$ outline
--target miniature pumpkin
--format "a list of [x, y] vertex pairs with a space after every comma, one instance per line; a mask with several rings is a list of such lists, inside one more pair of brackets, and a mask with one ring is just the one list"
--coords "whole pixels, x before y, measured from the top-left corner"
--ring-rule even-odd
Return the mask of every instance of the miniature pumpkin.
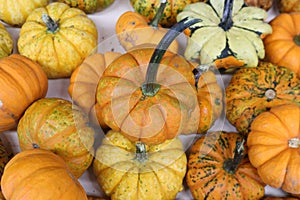
[[240, 133], [247, 134], [251, 123], [259, 114], [271, 108], [272, 107], [284, 104], [296, 104], [300, 105], [300, 81], [296, 74], [287, 68], [274, 65], [272, 63], [262, 62], [255, 68], [247, 68], [239, 69], [232, 77], [226, 89], [226, 115], [229, 122], [237, 128]]
[[58, 98], [44, 98], [35, 102], [28, 108], [19, 122], [17, 130], [20, 148], [21, 150], [25, 150], [35, 148], [50, 150], [62, 157], [66, 162], [75, 177], [80, 177], [92, 163], [94, 151], [93, 147], [94, 141], [94, 133], [93, 129], [87, 126], [88, 118], [77, 106], [66, 100]]
[[103, 191], [112, 199], [146, 199], [154, 199], [158, 200], [175, 199], [177, 193], [183, 189], [183, 179], [186, 172], [186, 156], [181, 141], [177, 138], [170, 140], [168, 140], [161, 144], [148, 146], [140, 142], [131, 142], [119, 132], [110, 130], [107, 134], [102, 143], [96, 152], [96, 156], [93, 165], [93, 170], [99, 184]]
[[286, 13], [299, 12], [300, 10], [300, 1], [298, 0], [278, 0], [278, 7], [280, 12], [282, 13]]
[[40, 65], [26, 57], [22, 56], [18, 54], [12, 54], [12, 55], [5, 57], [0, 60], [0, 83], [1, 87], [0, 94], [0, 132], [9, 130], [15, 128], [20, 118], [29, 105], [38, 99], [45, 97], [48, 89], [48, 80], [46, 75], [42, 69]]
[[248, 6], [253, 6], [261, 8], [267, 11], [272, 7], [273, 3], [273, 1], [271, 0], [244, 0], [245, 4]]
[[210, 132], [208, 135], [198, 138], [189, 151], [188, 164], [186, 179], [188, 186], [195, 200], [210, 199], [259, 199], [264, 196], [264, 188], [265, 184], [261, 181], [256, 169], [251, 164], [247, 156], [247, 148], [241, 135], [233, 132]]
[[247, 143], [249, 150], [249, 158], [253, 166], [256, 167], [261, 178], [265, 183], [275, 188], [280, 188], [289, 193], [300, 194], [300, 183], [299, 179], [300, 175], [299, 169], [300, 165], [300, 157], [299, 153], [300, 145], [300, 105], [290, 104], [288, 105], [284, 105], [273, 107], [268, 111], [262, 113], [254, 119], [251, 125], [251, 131], [248, 136]]
[[[177, 14], [181, 12], [184, 8], [185, 6], [195, 2], [204, 1], [208, 1], [206, 0], [168, 0], [161, 19], [160, 18], [159, 24], [163, 27], [171, 27], [177, 22], [176, 19]], [[143, 16], [145, 16], [149, 21], [153, 20], [155, 16], [159, 9], [161, 2], [166, 2], [163, 0], [130, 0], [130, 2], [132, 6], [135, 11]]]
[[300, 78], [300, 59], [298, 55], [300, 54], [300, 13], [282, 13], [275, 17], [270, 23], [273, 29], [273, 33], [265, 37], [264, 42], [266, 53], [266, 60], [275, 64], [286, 67], [296, 72]]
[[95, 111], [95, 106], [96, 100], [95, 95], [98, 82], [103, 72], [108, 65], [116, 58], [122, 54], [115, 52], [105, 52], [104, 54], [96, 53], [98, 54], [93, 54], [89, 56], [84, 60], [82, 64], [75, 69], [70, 78], [70, 84], [68, 88], [69, 94], [76, 105], [80, 106], [83, 110], [85, 112], [89, 115], [90, 121], [97, 125], [100, 123], [101, 127], [105, 128], [107, 126], [103, 123], [98, 121]]
[[73, 176], [65, 162], [62, 158], [50, 151], [39, 149], [31, 149], [18, 153], [10, 160], [6, 166], [2, 177], [1, 184], [2, 191], [5, 198], [11, 200], [29, 199], [40, 200], [51, 200], [55, 199], [74, 200], [87, 200], [87, 197], [83, 187], [80, 184], [77, 179]]
[[83, 60], [93, 52], [97, 46], [97, 41], [98, 35], [96, 25], [82, 10], [75, 8], [71, 8], [64, 3], [54, 2], [45, 7], [36, 9], [30, 14], [22, 27], [21, 26], [20, 35], [18, 41], [18, 49], [21, 54], [28, 57], [37, 62], [41, 65], [49, 78], [55, 78], [70, 77], [73, 70], [84, 61]]
[[261, 60], [265, 55], [264, 45], [261, 38], [272, 32], [271, 26], [263, 20], [267, 17], [267, 13], [265, 10], [255, 7], [245, 6], [243, 0], [227, 0], [223, 1], [217, 0], [210, 0], [209, 3], [198, 2], [186, 6], [177, 16], [178, 21], [188, 16], [202, 20], [190, 27], [191, 31], [187, 34], [189, 35], [184, 55], [189, 60], [194, 60], [202, 64], [207, 64], [214, 63], [216, 67], [223, 71], [228, 72], [234, 71], [238, 68], [246, 66], [249, 67], [256, 67], [260, 58]]
[[19, 27], [23, 25], [30, 13], [35, 9], [41, 7], [43, 7], [49, 4], [49, 0], [26, 0], [18, 1], [4, 0], [0, 0], [0, 20], [2, 20], [8, 24], [10, 25]]
[[[120, 43], [127, 51], [140, 45], [149, 45], [153, 44], [155, 47], [166, 33], [168, 31], [157, 24], [161, 18], [163, 12], [167, 3], [167, 1], [161, 3], [159, 8], [155, 16], [151, 21], [144, 16], [136, 12], [132, 11], [128, 11], [122, 14], [118, 19], [115, 27], [117, 35], [119, 39]], [[178, 40], [174, 40], [168, 49], [173, 52], [178, 52], [179, 44]]]
[[2, 23], [0, 23], [0, 59], [9, 55], [13, 53], [13, 51], [14, 43], [12, 38], [10, 34]]
[[[195, 112], [198, 108], [198, 101], [197, 101], [194, 76], [192, 72], [193, 66], [181, 56], [170, 52], [165, 52], [169, 45], [177, 35], [191, 24], [196, 22], [188, 19], [184, 19], [171, 29], [163, 38], [156, 49], [150, 48], [139, 48], [126, 53], [116, 59], [107, 67], [99, 81], [96, 94], [97, 106], [100, 110], [96, 110], [97, 114], [110, 128], [121, 132], [133, 141], [139, 140], [148, 144], [157, 144], [173, 138], [184, 131], [191, 133], [196, 133], [199, 120], [199, 112]], [[192, 125], [186, 126], [188, 121], [192, 121]]]
[[106, 8], [111, 5], [114, 1], [115, 0], [59, 0], [57, 1], [62, 2], [67, 4], [71, 7], [73, 7], [78, 8], [82, 10], [86, 13], [90, 13], [89, 14], [97, 12], [102, 10]]

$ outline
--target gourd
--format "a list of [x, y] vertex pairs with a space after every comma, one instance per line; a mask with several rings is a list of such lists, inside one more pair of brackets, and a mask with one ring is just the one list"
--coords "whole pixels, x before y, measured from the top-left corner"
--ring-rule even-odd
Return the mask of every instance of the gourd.
[[34, 148], [39, 148], [52, 151], [63, 158], [70, 169], [75, 178], [79, 178], [92, 163], [94, 152], [93, 143], [94, 145], [94, 130], [88, 126], [88, 118], [78, 106], [72, 104], [70, 101], [59, 98], [43, 98], [33, 103], [26, 111], [19, 122], [17, 130], [19, 144], [21, 151]]
[[113, 3], [114, 3], [114, 0], [58, 0], [58, 2], [62, 2], [67, 4], [71, 7], [79, 8], [80, 9], [84, 11], [85, 13], [90, 14], [101, 11], [109, 6]]
[[195, 143], [191, 147], [189, 151], [188, 162], [188, 167], [186, 177], [186, 181], [189, 188], [194, 199], [198, 200], [207, 199], [261, 199], [264, 195], [264, 188], [265, 184], [261, 181], [256, 169], [251, 164], [247, 156], [247, 147], [243, 136], [234, 132], [225, 132], [221, 131], [219, 132], [211, 132], [205, 136], [196, 139]]
[[48, 0], [19, 0], [15, 1], [7, 0], [0, 0], [0, 20], [2, 20], [6, 23], [13, 26], [20, 27], [23, 25], [27, 18], [34, 9], [48, 5], [50, 1]]
[[74, 69], [83, 62], [85, 58], [95, 51], [97, 46], [98, 32], [95, 24], [82, 10], [75, 8], [70, 8], [66, 3], [54, 2], [45, 7], [35, 9], [28, 17], [26, 21], [21, 28], [17, 45], [20, 54], [26, 56], [39, 63], [43, 68], [49, 78], [57, 78], [70, 77]]
[[100, 78], [103, 72], [108, 65], [116, 58], [122, 54], [115, 52], [106, 52], [102, 54], [100, 53], [93, 54], [87, 57], [80, 66], [77, 67], [72, 73], [70, 79], [70, 83], [68, 88], [68, 92], [74, 103], [83, 109], [84, 112], [88, 114], [90, 120], [95, 126], [100, 124], [102, 128], [106, 128], [105, 123], [98, 121], [95, 110], [96, 99], [95, 97], [97, 85]]
[[294, 72], [285, 67], [278, 66], [267, 62], [260, 62], [256, 68], [247, 68], [239, 69], [232, 77], [225, 91], [226, 107], [226, 116], [229, 122], [241, 133], [246, 134], [249, 132], [249, 128], [253, 120], [261, 113], [275, 106], [286, 104], [295, 104], [300, 105], [300, 80]]
[[[96, 110], [98, 116], [113, 130], [120, 131], [132, 141], [141, 141], [147, 144], [158, 144], [175, 137], [181, 133], [196, 133], [199, 120], [199, 111], [195, 85], [195, 79], [193, 73], [194, 66], [179, 55], [166, 51], [169, 44], [164, 40], [172, 41], [171, 37], [176, 37], [180, 31], [174, 31], [174, 29], [185, 29], [192, 22], [188, 18], [181, 21], [167, 33], [156, 49], [151, 48], [135, 49], [117, 58], [107, 67], [99, 81], [96, 94], [97, 106], [100, 110]], [[181, 27], [183, 22], [186, 27]]]
[[245, 4], [248, 6], [253, 6], [261, 8], [267, 11], [272, 7], [273, 3], [273, 1], [271, 0], [244, 0]]
[[6, 28], [1, 22], [0, 24], [0, 59], [9, 55], [13, 53], [14, 42], [10, 34]]
[[256, 167], [261, 178], [265, 183], [275, 188], [280, 188], [289, 193], [300, 195], [299, 169], [300, 163], [300, 157], [299, 152], [300, 144], [299, 140], [300, 136], [299, 126], [300, 128], [300, 109], [299, 105], [290, 104], [288, 105], [282, 105], [273, 107], [268, 111], [262, 113], [254, 119], [251, 125], [251, 130], [248, 136], [247, 143], [249, 150], [249, 158], [253, 166]]
[[210, 0], [209, 3], [198, 2], [186, 6], [177, 16], [178, 21], [188, 16], [202, 20], [190, 27], [190, 31], [186, 32], [188, 39], [184, 55], [189, 60], [193, 60], [201, 64], [213, 64], [223, 72], [234, 72], [237, 68], [246, 67], [256, 67], [259, 60], [264, 58], [265, 54], [264, 45], [262, 39], [265, 35], [270, 34], [272, 30], [270, 25], [264, 21], [267, 16], [267, 12], [261, 8], [245, 6], [243, 0], [227, 0], [223, 1], [217, 0]]
[[[207, 1], [205, 0], [187, 0], [189, 1], [183, 0], [168, 0], [161, 19], [160, 19], [159, 23], [162, 27], [169, 28], [173, 26], [177, 21], [176, 18], [177, 14], [181, 12], [184, 8], [186, 6], [192, 3], [202, 1]], [[130, 3], [134, 10], [136, 12], [144, 16], [151, 22], [154, 18], [159, 9], [161, 2], [161, 0], [130, 0]]]
[[142, 200], [154, 199], [158, 200], [175, 199], [177, 193], [183, 189], [183, 179], [186, 172], [186, 156], [181, 141], [177, 138], [166, 141], [162, 144], [149, 146], [139, 142], [132, 142], [125, 137], [119, 132], [111, 130], [106, 135], [96, 152], [96, 155], [93, 164], [93, 170], [99, 184], [102, 189], [112, 200], [123, 199], [138, 199]]
[[35, 101], [46, 96], [48, 89], [48, 80], [46, 75], [42, 69], [40, 65], [28, 58], [18, 54], [12, 54], [12, 55], [5, 57], [0, 60], [0, 83], [1, 87], [0, 96], [0, 132], [6, 131], [15, 128], [20, 118], [26, 109]]
[[24, 199], [47, 200], [59, 199], [70, 200], [87, 200], [87, 197], [83, 187], [80, 184], [77, 179], [73, 176], [65, 162], [61, 157], [48, 150], [36, 149], [32, 149], [17, 153], [7, 164], [4, 171], [1, 182], [1, 188], [5, 199], [16, 200]]
[[273, 30], [272, 34], [265, 36], [264, 42], [266, 53], [266, 60], [273, 63], [277, 65], [284, 66], [290, 69], [295, 72], [300, 77], [300, 60], [298, 56], [300, 52], [300, 13], [294, 13], [282, 13], [276, 16], [270, 23]]
[[300, 1], [298, 0], [279, 0], [278, 3], [278, 8], [281, 13], [286, 13], [299, 12], [300, 10]]
[[[123, 13], [118, 19], [115, 26], [116, 32], [119, 39], [120, 43], [125, 49], [127, 52], [133, 48], [137, 48], [141, 45], [143, 46], [148, 45], [152, 45], [155, 47], [166, 33], [167, 29], [163, 28], [158, 24], [162, 16], [167, 3], [167, 1], [161, 1], [160, 6], [157, 11], [155, 17], [150, 21], [149, 19], [135, 11], [128, 11]], [[179, 41], [174, 40], [171, 44], [168, 50], [174, 52], [174, 53], [178, 52], [179, 48]]]

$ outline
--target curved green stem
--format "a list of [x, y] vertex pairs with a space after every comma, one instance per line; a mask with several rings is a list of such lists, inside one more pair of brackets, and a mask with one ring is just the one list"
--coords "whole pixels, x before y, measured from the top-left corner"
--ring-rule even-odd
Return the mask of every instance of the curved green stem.
[[155, 28], [159, 27], [158, 26], [158, 24], [160, 20], [163, 15], [164, 10], [167, 4], [167, 0], [161, 0], [160, 5], [156, 13], [156, 14], [153, 19], [149, 24], [149, 26], [151, 26]]
[[147, 152], [145, 144], [141, 142], [137, 142], [136, 145], [136, 151], [135, 158], [133, 158], [141, 163], [145, 162], [148, 158]]
[[236, 171], [238, 167], [238, 166], [244, 157], [244, 147], [245, 139], [241, 140], [243, 141], [238, 141], [236, 142], [236, 146], [234, 154], [234, 157], [226, 160], [223, 164], [223, 167], [225, 171], [231, 174], [234, 174]]
[[160, 85], [156, 83], [156, 77], [158, 69], [159, 64], [166, 50], [177, 36], [187, 28], [196, 23], [201, 21], [202, 20], [198, 19], [187, 17], [178, 22], [166, 33], [157, 46], [152, 55], [148, 68], [147, 67], [146, 79], [145, 83], [141, 86], [142, 90], [144, 96], [155, 96], [158, 91], [159, 91], [160, 87]]
[[293, 39], [295, 43], [299, 46], [300, 46], [300, 34], [299, 34], [297, 35], [296, 35]]
[[234, 0], [225, 0], [223, 14], [221, 21], [219, 25], [224, 31], [226, 31], [230, 29], [233, 25], [232, 16], [232, 12], [233, 8]]
[[42, 19], [45, 24], [46, 24], [47, 28], [47, 32], [52, 33], [56, 33], [59, 29], [59, 23], [54, 21], [48, 14], [42, 14]]

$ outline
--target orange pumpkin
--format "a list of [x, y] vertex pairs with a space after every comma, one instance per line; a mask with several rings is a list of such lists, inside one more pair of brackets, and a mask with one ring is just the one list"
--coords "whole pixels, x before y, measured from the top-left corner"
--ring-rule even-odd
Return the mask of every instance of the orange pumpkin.
[[249, 150], [249, 158], [253, 166], [256, 167], [261, 178], [265, 183], [275, 188], [280, 188], [289, 193], [300, 195], [300, 183], [299, 179], [300, 175], [300, 153], [299, 155], [300, 147], [300, 105], [291, 104], [289, 105], [283, 105], [274, 107], [269, 110], [262, 113], [254, 119], [251, 125], [251, 131], [248, 136], [247, 143]]
[[189, 188], [195, 200], [212, 199], [260, 199], [264, 194], [264, 188], [265, 184], [261, 181], [256, 169], [251, 165], [247, 156], [247, 148], [244, 142], [243, 136], [234, 132], [210, 132], [208, 135], [198, 138], [189, 151], [188, 164], [188, 168], [186, 176], [186, 180]]
[[40, 98], [45, 97], [48, 89], [48, 81], [47, 77], [45, 73], [42, 69], [40, 65], [26, 57], [18, 54], [13, 54], [0, 60], [0, 83], [1, 87], [0, 96], [0, 132], [8, 130], [15, 128], [20, 118], [29, 105], [35, 101]]
[[56, 199], [73, 200], [87, 200], [87, 197], [83, 187], [80, 184], [78, 180], [74, 177], [63, 159], [50, 151], [39, 149], [31, 149], [19, 153], [10, 160], [6, 166], [1, 181], [1, 188], [5, 198], [11, 200], [29, 199], [40, 200], [52, 200]]
[[50, 150], [61, 156], [66, 162], [75, 177], [80, 177], [92, 163], [94, 151], [93, 147], [94, 141], [94, 130], [88, 126], [88, 118], [79, 107], [66, 100], [58, 98], [43, 98], [33, 103], [26, 111], [19, 122], [17, 130], [20, 148], [23, 150], [35, 148]]
[[265, 49], [266, 55], [266, 60], [277, 65], [284, 66], [290, 69], [296, 73], [300, 78], [300, 59], [298, 55], [300, 54], [300, 13], [282, 13], [277, 16], [270, 22], [273, 32], [265, 37], [264, 42]]
[[[118, 35], [119, 40], [121, 44], [127, 51], [140, 45], [152, 45], [156, 46], [162, 38], [166, 33], [167, 29], [162, 28], [158, 23], [161, 17], [167, 2], [162, 2], [155, 16], [151, 21], [147, 18], [137, 12], [132, 11], [128, 11], [124, 13], [119, 17], [115, 27], [116, 27], [116, 32]], [[173, 52], [178, 52], [179, 46], [179, 42], [176, 40], [174, 40], [168, 49]]]
[[273, 0], [244, 0], [245, 4], [248, 6], [252, 6], [261, 8], [265, 10], [269, 10], [272, 6], [273, 4]]
[[[99, 81], [96, 95], [98, 107], [101, 109], [98, 115], [113, 130], [120, 131], [133, 141], [139, 140], [148, 144], [157, 144], [173, 138], [183, 132], [196, 133], [199, 120], [199, 112], [194, 111], [198, 109], [194, 76], [192, 72], [194, 66], [181, 56], [170, 52], [165, 52], [166, 49], [177, 35], [191, 24], [196, 22], [193, 20], [185, 19], [177, 24], [174, 28], [166, 34], [156, 49], [150, 48], [135, 49], [117, 58], [107, 67]], [[189, 120], [192, 123], [186, 126]]]
[[300, 10], [300, 0], [278, 0], [278, 7], [280, 12], [285, 13], [299, 12]]
[[76, 68], [72, 74], [70, 78], [70, 84], [68, 88], [69, 95], [70, 95], [74, 103], [82, 108], [84, 112], [88, 114], [91, 122], [96, 125], [100, 124], [103, 129], [107, 126], [102, 122], [98, 122], [95, 111], [95, 106], [96, 100], [95, 95], [98, 82], [103, 72], [108, 65], [116, 58], [122, 54], [115, 52], [107, 52], [103, 54], [93, 54], [86, 58], [81, 65]]

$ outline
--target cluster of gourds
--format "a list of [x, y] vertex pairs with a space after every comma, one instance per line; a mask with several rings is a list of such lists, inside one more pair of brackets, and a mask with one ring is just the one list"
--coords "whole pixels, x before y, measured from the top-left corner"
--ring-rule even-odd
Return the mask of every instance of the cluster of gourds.
[[[88, 196], [78, 179], [90, 166], [105, 196], [114, 199], [174, 199], [183, 188], [184, 178], [194, 199], [260, 199], [264, 197], [266, 184], [295, 196], [300, 196], [300, 129], [300, 27], [300, 0], [282, 0], [278, 3], [280, 14], [269, 23], [265, 22], [267, 11], [272, 5], [272, 1], [255, 0], [196, 0], [192, 1], [172, 0], [130, 1], [134, 10], [123, 13], [118, 20], [115, 27], [118, 39], [126, 53], [108, 51], [102, 54], [97, 53], [98, 31], [88, 14], [98, 12], [112, 4], [114, 0], [59, 0], [53, 3], [48, 0], [20, 1], [0, 0], [0, 19], [8, 25], [20, 27], [20, 33], [17, 43], [17, 53], [13, 53], [14, 41], [4, 26], [0, 23], [0, 126], [0, 132], [16, 129], [21, 151], [11, 158], [4, 145], [0, 144], [1, 191], [6, 199], [98, 199]], [[48, 79], [70, 78], [68, 91], [73, 102], [60, 98], [47, 98]], [[235, 128], [237, 132], [209, 131], [223, 115]], [[224, 89], [218, 79], [218, 73], [232, 73], [232, 78]], [[193, 136], [194, 140], [189, 149], [184, 146], [179, 137]], [[177, 36], [183, 32], [188, 40], [183, 53]], [[96, 147], [94, 142], [100, 138], [102, 143]], [[105, 135], [99, 135], [99, 128], [105, 131]]]

